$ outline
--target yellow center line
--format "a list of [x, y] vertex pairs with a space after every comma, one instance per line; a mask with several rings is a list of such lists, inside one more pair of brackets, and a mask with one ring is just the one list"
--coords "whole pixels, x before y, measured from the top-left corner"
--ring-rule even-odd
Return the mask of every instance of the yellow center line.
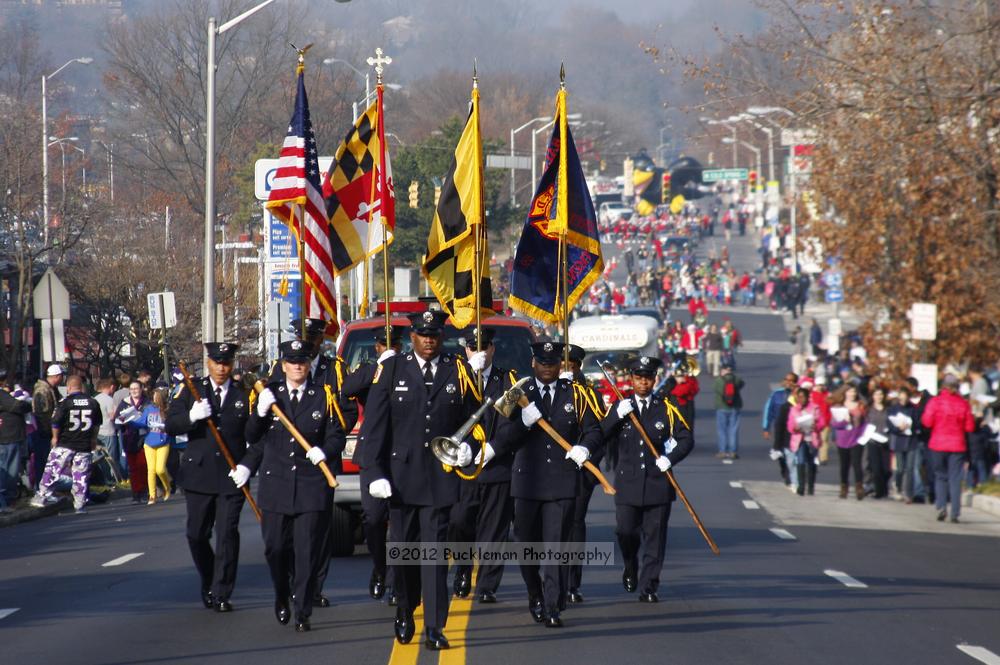
[[439, 665], [465, 665], [466, 661], [467, 641], [467, 630], [471, 616], [478, 572], [478, 562], [473, 568], [470, 586], [470, 594], [465, 598], [459, 598], [453, 597], [449, 605], [448, 626], [445, 633], [449, 640], [450, 648], [440, 652], [438, 661]]
[[422, 605], [414, 611], [414, 622], [415, 626], [414, 637], [409, 644], [401, 644], [393, 637], [393, 648], [388, 663], [391, 665], [414, 665], [418, 662], [424, 629], [423, 622], [423, 610]]

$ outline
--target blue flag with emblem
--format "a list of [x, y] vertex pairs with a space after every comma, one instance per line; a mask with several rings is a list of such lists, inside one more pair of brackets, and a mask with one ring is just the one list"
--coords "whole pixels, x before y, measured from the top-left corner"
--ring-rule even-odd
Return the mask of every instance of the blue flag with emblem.
[[[602, 273], [604, 268], [597, 218], [567, 120], [565, 90], [560, 90], [557, 96], [553, 131], [546, 153], [546, 161], [542, 176], [530, 205], [522, 234], [516, 250], [511, 278], [509, 304], [513, 309], [546, 323], [560, 323]], [[565, 299], [562, 290], [560, 245], [563, 237], [567, 255], [566, 294]]]

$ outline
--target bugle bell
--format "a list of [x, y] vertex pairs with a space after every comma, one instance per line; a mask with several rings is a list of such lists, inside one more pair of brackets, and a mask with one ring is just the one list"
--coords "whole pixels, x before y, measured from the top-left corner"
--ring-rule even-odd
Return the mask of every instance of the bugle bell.
[[483, 416], [487, 409], [493, 405], [493, 398], [487, 397], [477, 411], [452, 435], [435, 437], [430, 444], [431, 451], [438, 460], [450, 467], [458, 467], [458, 450], [464, 439]]

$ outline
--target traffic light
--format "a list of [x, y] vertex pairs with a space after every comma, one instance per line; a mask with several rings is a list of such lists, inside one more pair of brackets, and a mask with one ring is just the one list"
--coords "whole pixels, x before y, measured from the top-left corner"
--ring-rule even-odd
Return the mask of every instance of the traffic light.
[[662, 177], [661, 200], [662, 203], [668, 203], [670, 199], [671, 185], [671, 174], [668, 172], [664, 172]]
[[750, 191], [755, 191], [757, 184], [757, 172], [753, 170], [750, 170], [748, 176], [749, 187]]
[[419, 200], [419, 183], [415, 180], [410, 183], [408, 191], [409, 195], [409, 208], [418, 208]]
[[441, 185], [435, 185], [434, 192], [434, 203], [435, 209], [438, 205], [441, 192]]

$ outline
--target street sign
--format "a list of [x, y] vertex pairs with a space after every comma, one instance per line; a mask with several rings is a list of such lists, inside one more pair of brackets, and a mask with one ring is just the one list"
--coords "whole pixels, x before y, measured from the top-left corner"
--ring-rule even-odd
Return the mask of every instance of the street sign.
[[818, 142], [818, 132], [810, 129], [782, 129], [780, 134], [781, 142], [781, 146], [786, 147], [796, 145], [811, 145]]
[[918, 380], [918, 389], [928, 391], [931, 395], [936, 395], [938, 391], [938, 368], [936, 364], [930, 363], [912, 363], [911, 368], [910, 375]]
[[264, 214], [264, 222], [266, 231], [265, 240], [265, 252], [268, 260], [290, 261], [297, 258], [297, 242], [289, 227], [265, 209]]
[[843, 285], [843, 276], [842, 272], [836, 271], [829, 271], [824, 278], [825, 283], [828, 287], [840, 289]]
[[531, 158], [527, 156], [516, 156], [500, 154], [487, 154], [485, 168], [509, 169], [526, 170], [531, 170]]
[[[267, 201], [272, 183], [277, 170], [279, 159], [260, 159], [255, 162], [255, 180], [254, 187], [255, 197], [261, 201]], [[324, 175], [329, 169], [333, 162], [334, 158], [330, 156], [321, 156], [318, 161], [321, 172]]]
[[70, 305], [68, 291], [50, 267], [42, 276], [33, 292], [33, 310], [35, 319], [70, 319]]
[[707, 183], [728, 180], [733, 180], [746, 181], [749, 177], [749, 170], [745, 168], [735, 168], [733, 169], [706, 169], [702, 171], [702, 182]]
[[174, 298], [174, 292], [159, 292], [147, 294], [147, 302], [149, 314], [150, 329], [172, 328], [176, 326], [177, 322]]
[[842, 288], [838, 287], [827, 287], [825, 291], [825, 301], [828, 303], [839, 303], [844, 301], [844, 294]]
[[913, 303], [909, 312], [911, 325], [911, 337], [915, 340], [919, 340], [932, 341], [936, 339], [936, 326], [937, 306], [933, 303]]
[[[61, 362], [67, 358], [65, 350], [64, 323], [63, 319], [41, 319], [42, 362], [48, 363], [57, 362]], [[55, 350], [55, 354], [53, 356], [53, 346]]]

